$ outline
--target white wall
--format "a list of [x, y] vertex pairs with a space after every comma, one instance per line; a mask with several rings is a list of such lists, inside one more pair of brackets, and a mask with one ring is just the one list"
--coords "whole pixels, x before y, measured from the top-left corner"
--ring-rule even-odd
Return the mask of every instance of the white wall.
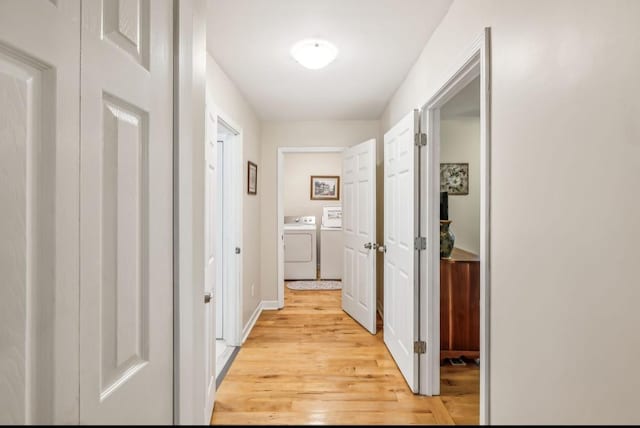
[[490, 411], [491, 423], [639, 423], [637, 386], [640, 382], [637, 360], [640, 350], [640, 313], [637, 309], [640, 293], [637, 267], [640, 236], [640, 200], [635, 196], [640, 178], [640, 49], [640, 1], [456, 0], [382, 116], [383, 129], [388, 129], [411, 109], [422, 105], [442, 83], [458, 58], [487, 25], [492, 28], [492, 109], [491, 336]]
[[462, 119], [450, 119], [441, 121], [441, 146], [440, 159], [441, 163], [469, 163], [469, 195], [449, 195], [448, 199], [450, 225], [450, 230], [455, 234], [455, 246], [478, 255], [480, 251], [480, 123], [479, 118], [466, 118]]
[[261, 138], [262, 144], [262, 212], [261, 229], [262, 263], [261, 267], [262, 289], [262, 299], [267, 300], [277, 300], [277, 195], [276, 191], [277, 183], [276, 171], [277, 165], [277, 147], [349, 147], [372, 138], [376, 138], [380, 147], [379, 130], [379, 122], [375, 120], [360, 121], [263, 122]]
[[[210, 55], [207, 54], [207, 89], [209, 97], [221, 111], [242, 128], [243, 136], [243, 236], [242, 252], [243, 258], [243, 326], [247, 324], [261, 299], [260, 262], [260, 226], [262, 189], [260, 160], [261, 156], [260, 132], [260, 121], [242, 94]], [[258, 164], [258, 182], [257, 195], [247, 195], [247, 160]]]
[[342, 200], [310, 200], [310, 179], [312, 175], [319, 176], [342, 176], [342, 154], [338, 153], [289, 153], [284, 155], [284, 178], [283, 182], [284, 192], [283, 202], [284, 216], [297, 216], [312, 215], [316, 217], [317, 235], [317, 261], [320, 265], [320, 252], [321, 238], [320, 227], [322, 219], [323, 207], [341, 205]]

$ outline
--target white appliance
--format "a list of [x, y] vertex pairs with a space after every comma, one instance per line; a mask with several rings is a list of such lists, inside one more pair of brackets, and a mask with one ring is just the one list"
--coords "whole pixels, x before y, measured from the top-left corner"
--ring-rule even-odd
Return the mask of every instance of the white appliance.
[[317, 276], [316, 223], [315, 216], [305, 216], [297, 217], [285, 216], [284, 229], [284, 274], [285, 280], [315, 280]]
[[342, 280], [343, 270], [343, 255], [344, 251], [342, 223], [342, 206], [323, 207], [323, 212], [321, 230], [321, 240], [320, 275], [321, 279]]

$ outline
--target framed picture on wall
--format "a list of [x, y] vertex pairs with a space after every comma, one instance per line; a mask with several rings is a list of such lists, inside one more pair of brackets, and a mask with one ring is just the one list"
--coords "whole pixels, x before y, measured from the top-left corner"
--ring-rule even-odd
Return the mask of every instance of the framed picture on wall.
[[257, 194], [257, 165], [249, 160], [248, 162], [248, 186], [247, 190], [248, 194], [255, 195]]
[[469, 191], [469, 163], [440, 163], [440, 192], [448, 192], [449, 195], [468, 195]]
[[340, 200], [340, 176], [311, 176], [310, 183], [310, 200]]

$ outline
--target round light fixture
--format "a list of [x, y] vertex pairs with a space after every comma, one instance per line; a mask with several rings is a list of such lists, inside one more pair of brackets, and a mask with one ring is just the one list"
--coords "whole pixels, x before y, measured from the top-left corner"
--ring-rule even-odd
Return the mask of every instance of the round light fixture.
[[319, 39], [305, 39], [293, 45], [290, 51], [292, 57], [303, 66], [309, 69], [315, 70], [323, 68], [330, 64], [338, 56], [338, 49], [328, 41]]

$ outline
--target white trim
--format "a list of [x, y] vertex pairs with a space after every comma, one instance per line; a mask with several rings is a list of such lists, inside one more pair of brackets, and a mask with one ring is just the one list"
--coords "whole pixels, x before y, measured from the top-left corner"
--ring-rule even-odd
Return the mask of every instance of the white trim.
[[242, 345], [246, 341], [261, 314], [265, 310], [279, 310], [278, 301], [274, 300], [268, 300], [259, 302], [254, 311], [251, 317], [243, 329], [242, 338]]
[[277, 151], [277, 233], [276, 245], [277, 279], [277, 295], [278, 309], [284, 308], [284, 256], [282, 243], [283, 241], [284, 217], [283, 186], [284, 158], [284, 154], [289, 153], [342, 153], [347, 148], [343, 147], [336, 147], [326, 146], [324, 147], [279, 147]]
[[480, 423], [484, 425], [490, 425], [490, 409], [489, 405], [490, 395], [490, 385], [489, 381], [490, 369], [490, 324], [491, 256], [491, 109], [491, 28], [485, 28], [480, 57], [481, 101], [481, 185], [482, 192], [481, 199], [481, 225], [480, 300], [480, 410]]
[[202, 0], [174, 1], [174, 132], [174, 196], [174, 409], [174, 423], [180, 425], [210, 423], [202, 413], [205, 407], [204, 342], [204, 309], [202, 292], [204, 253], [204, 220], [203, 216], [204, 154], [205, 114], [206, 56], [206, 2]]
[[284, 155], [285, 151], [279, 149], [277, 153], [277, 186], [276, 191], [277, 215], [276, 255], [277, 287], [277, 294], [278, 308], [284, 308], [284, 222], [283, 181]]
[[[428, 198], [429, 194], [434, 195], [439, 194], [439, 148], [440, 140], [439, 120], [440, 108], [471, 81], [480, 75], [481, 81], [481, 199], [480, 300], [480, 358], [481, 362], [480, 381], [480, 424], [489, 424], [489, 334], [490, 246], [490, 29], [486, 28], [482, 34], [474, 41], [470, 48], [447, 76], [445, 81], [423, 107], [422, 124], [427, 130], [428, 145], [420, 160], [427, 174], [423, 175], [421, 202], [427, 215], [421, 217], [422, 226], [428, 236], [439, 236], [439, 203]], [[428, 368], [420, 373], [421, 393], [428, 395], [437, 395], [440, 391], [440, 365], [439, 360], [440, 338], [440, 310], [439, 239], [429, 240], [430, 247], [426, 252], [432, 256], [421, 258], [421, 313], [427, 315], [421, 318], [421, 340], [428, 341], [428, 349], [435, 350], [421, 356], [420, 366]]]
[[334, 146], [316, 146], [312, 147], [279, 147], [278, 151], [282, 153], [340, 153], [347, 149], [346, 147]]
[[262, 301], [262, 309], [265, 310], [279, 310], [279, 302], [276, 300], [265, 300], [267, 301]]
[[262, 312], [263, 308], [263, 302], [259, 302], [254, 310], [254, 311], [246, 325], [244, 326], [242, 334], [242, 338], [241, 345], [245, 342], [252, 330], [255, 324], [259, 318]]

